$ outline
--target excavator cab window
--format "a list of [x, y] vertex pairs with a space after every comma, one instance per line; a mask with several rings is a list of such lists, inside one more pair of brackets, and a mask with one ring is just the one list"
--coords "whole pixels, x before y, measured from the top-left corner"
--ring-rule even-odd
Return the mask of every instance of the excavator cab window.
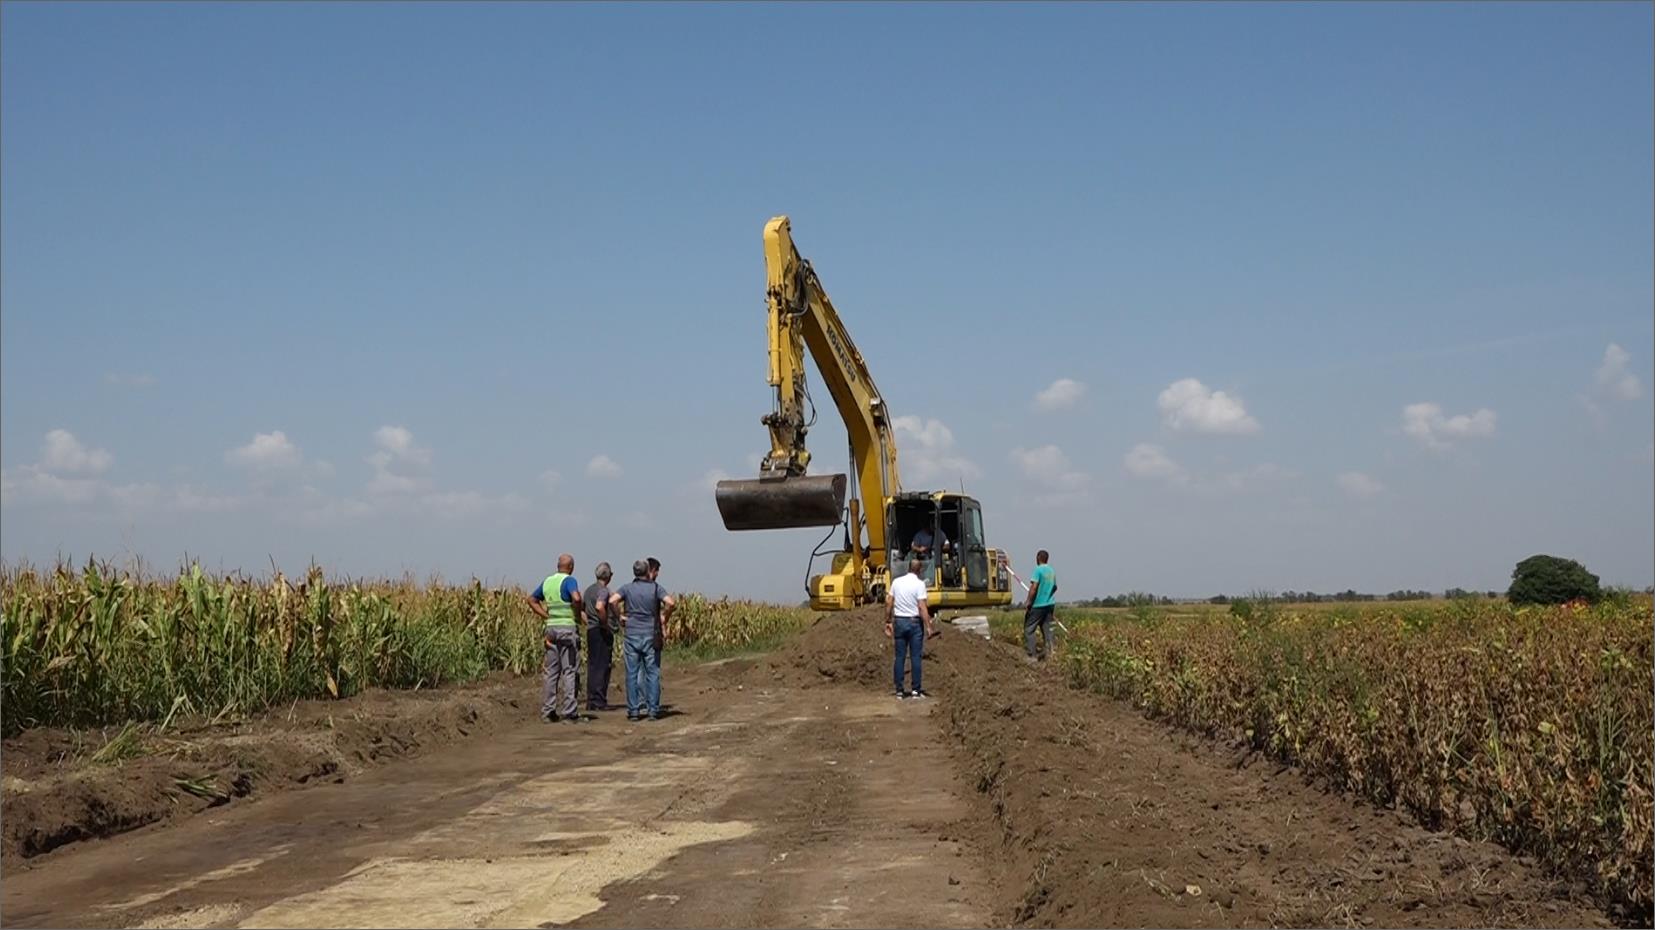
[[[916, 554], [913, 548], [913, 542], [922, 529], [929, 529], [935, 539], [938, 528], [937, 521], [937, 509], [934, 501], [926, 498], [893, 501], [890, 537], [896, 544], [891, 548], [889, 569], [892, 580], [908, 573], [908, 563]], [[935, 579], [934, 570], [934, 555], [926, 558], [925, 578], [928, 584], [933, 584]]]
[[973, 591], [987, 591], [989, 587], [989, 562], [982, 521], [980, 505], [975, 500], [965, 499], [964, 504], [965, 527], [961, 539], [960, 555], [964, 565], [967, 589]]
[[964, 587], [962, 552], [962, 501], [955, 497], [944, 497], [940, 503], [937, 514], [942, 543], [937, 548], [937, 564], [940, 586], [945, 588], [956, 589]]

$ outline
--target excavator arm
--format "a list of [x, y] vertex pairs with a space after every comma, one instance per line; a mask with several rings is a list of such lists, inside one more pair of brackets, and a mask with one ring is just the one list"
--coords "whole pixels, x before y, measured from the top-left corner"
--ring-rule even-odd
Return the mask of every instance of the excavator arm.
[[792, 240], [788, 217], [771, 218], [764, 231], [767, 284], [768, 381], [775, 391], [773, 410], [761, 419], [770, 433], [771, 449], [761, 463], [758, 479], [719, 481], [715, 496], [727, 529], [736, 530], [836, 525], [845, 511], [846, 475], [809, 476], [806, 469], [812, 459], [805, 440], [815, 414], [806, 379], [805, 352], [809, 350], [848, 433], [854, 484], [860, 495], [860, 509], [853, 503], [851, 532], [860, 534], [855, 511], [866, 512], [867, 548], [881, 553], [886, 548], [884, 503], [900, 489], [896, 451], [889, 415], [865, 363], [810, 264], [800, 256]]

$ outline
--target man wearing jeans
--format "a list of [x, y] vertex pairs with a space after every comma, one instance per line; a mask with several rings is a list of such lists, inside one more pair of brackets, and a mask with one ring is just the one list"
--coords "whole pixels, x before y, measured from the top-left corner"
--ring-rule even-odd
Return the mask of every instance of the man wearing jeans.
[[[1037, 565], [1030, 576], [1024, 626], [1024, 637], [1026, 654], [1028, 661], [1045, 661], [1051, 654], [1053, 643], [1052, 628], [1055, 610], [1055, 598], [1056, 584], [1055, 572], [1048, 563], [1049, 553], [1043, 549], [1038, 551], [1036, 558]], [[1042, 647], [1038, 657], [1034, 646], [1035, 632], [1038, 627], [1041, 634]]]
[[[893, 675], [895, 696], [899, 699], [930, 697], [922, 688], [922, 655], [926, 632], [931, 625], [925, 584], [921, 576], [925, 563], [917, 558], [910, 561], [908, 573], [898, 578], [891, 584], [887, 598], [886, 636], [893, 639], [895, 648]], [[904, 658], [910, 659], [912, 692], [903, 689]]]
[[624, 608], [624, 645], [628, 721], [638, 721], [646, 712], [649, 720], [660, 719], [660, 656], [666, 625], [676, 604], [654, 579], [659, 563], [652, 569], [651, 560], [637, 560], [633, 564], [634, 579], [608, 597], [612, 610]]
[[565, 553], [558, 557], [556, 573], [546, 577], [529, 597], [530, 609], [544, 621], [543, 634], [544, 654], [541, 717], [548, 722], [564, 721], [577, 723], [585, 721], [578, 713], [577, 692], [579, 685], [578, 661], [580, 640], [579, 621], [582, 615], [582, 596], [578, 582], [572, 575], [574, 564], [572, 555]]

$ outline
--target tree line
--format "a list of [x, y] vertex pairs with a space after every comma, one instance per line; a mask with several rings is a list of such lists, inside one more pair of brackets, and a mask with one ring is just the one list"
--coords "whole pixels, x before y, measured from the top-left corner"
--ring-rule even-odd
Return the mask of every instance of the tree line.
[[[1513, 570], [1511, 587], [1506, 591], [1479, 591], [1456, 587], [1441, 592], [1407, 589], [1396, 590], [1385, 594], [1363, 593], [1350, 589], [1335, 593], [1320, 593], [1312, 591], [1254, 592], [1240, 596], [1220, 594], [1204, 599], [1180, 599], [1138, 591], [1074, 601], [1069, 605], [1080, 607], [1125, 607], [1162, 606], [1184, 603], [1203, 603], [1226, 605], [1241, 601], [1251, 602], [1270, 601], [1291, 603], [1366, 602], [1385, 601], [1394, 602], [1436, 599], [1506, 598], [1517, 604], [1556, 604], [1574, 601], [1594, 602], [1606, 595], [1597, 577], [1577, 561], [1541, 554], [1522, 560]], [[1655, 587], [1644, 588], [1644, 594], [1655, 594]], [[1613, 589], [1621, 597], [1629, 593], [1624, 589]]]

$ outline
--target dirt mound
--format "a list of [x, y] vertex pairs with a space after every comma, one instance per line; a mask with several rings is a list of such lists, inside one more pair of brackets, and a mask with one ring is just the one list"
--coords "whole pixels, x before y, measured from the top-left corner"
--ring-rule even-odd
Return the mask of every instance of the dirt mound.
[[832, 683], [848, 683], [871, 687], [881, 685], [890, 686], [891, 646], [883, 631], [884, 608], [869, 607], [851, 611], [823, 614], [801, 633], [789, 640], [755, 667], [754, 673], [779, 684], [803, 687]]
[[[493, 727], [533, 704], [534, 684], [500, 675], [477, 685], [412, 692], [373, 691], [344, 701], [307, 701], [236, 724], [186, 724], [159, 734], [147, 728], [121, 736], [117, 727], [100, 734], [57, 730], [28, 731], [4, 743], [3, 854], [6, 867], [78, 841], [104, 837], [219, 806], [250, 795], [323, 781], [337, 782], [380, 761], [409, 756]], [[96, 760], [100, 748], [108, 759]]]
[[1067, 688], [1054, 668], [1025, 665], [1019, 649], [957, 634], [935, 641], [939, 662], [925, 667], [957, 757], [984, 799], [983, 830], [993, 858], [1004, 864], [1003, 886], [1011, 892], [1003, 921], [1034, 926], [1184, 926], [1285, 925], [1331, 926], [1610, 925], [1601, 911], [1547, 879], [1540, 868], [1495, 846], [1427, 832], [1400, 815], [1322, 791], [1289, 769], [1227, 753], [1212, 743], [1177, 734], [1110, 700]]

